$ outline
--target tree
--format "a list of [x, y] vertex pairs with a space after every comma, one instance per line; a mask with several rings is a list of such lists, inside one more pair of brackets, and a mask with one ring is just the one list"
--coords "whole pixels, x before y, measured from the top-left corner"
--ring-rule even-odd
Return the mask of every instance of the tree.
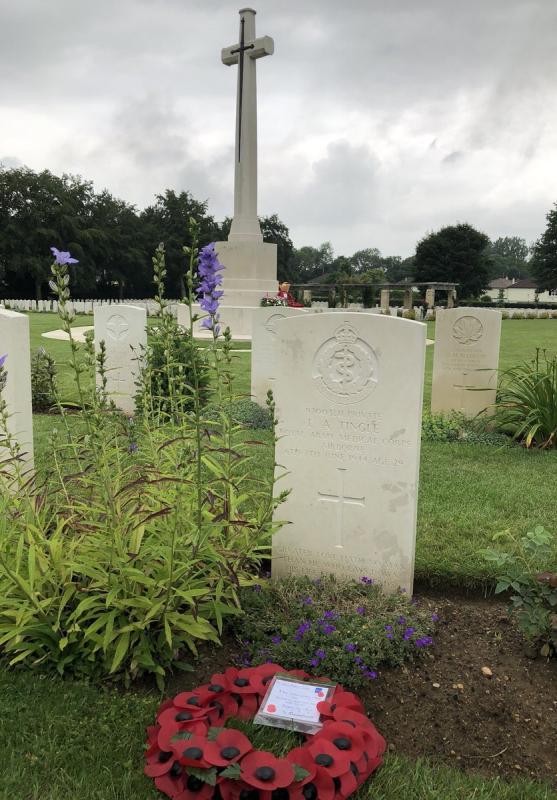
[[523, 238], [516, 236], [508, 236], [506, 237], [500, 237], [490, 244], [489, 249], [492, 261], [490, 272], [490, 277], [495, 278], [499, 277], [520, 278], [528, 277], [530, 272], [528, 262], [529, 248], [526, 242]]
[[350, 258], [353, 271], [357, 274], [362, 273], [369, 270], [383, 267], [383, 258], [380, 251], [376, 248], [367, 248], [355, 252]]
[[310, 246], [305, 246], [299, 249], [294, 249], [293, 264], [293, 278], [295, 282], [302, 283], [306, 283], [320, 276], [324, 278], [327, 273], [331, 270], [334, 254], [332, 246], [330, 242], [325, 242], [317, 248]]
[[477, 298], [487, 286], [489, 279], [490, 256], [488, 251], [490, 239], [467, 223], [446, 227], [423, 238], [417, 245], [415, 259], [415, 282], [453, 282], [459, 284], [458, 293], [461, 298]]
[[537, 281], [539, 290], [553, 290], [557, 289], [557, 202], [546, 216], [547, 222], [547, 226], [545, 231], [534, 245], [532, 258], [530, 265], [532, 273]]

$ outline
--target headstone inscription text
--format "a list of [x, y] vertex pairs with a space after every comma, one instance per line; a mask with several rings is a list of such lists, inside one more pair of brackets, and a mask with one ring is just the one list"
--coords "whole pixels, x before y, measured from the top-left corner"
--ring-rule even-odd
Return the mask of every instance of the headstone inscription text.
[[436, 313], [431, 409], [435, 413], [451, 411], [459, 411], [471, 417], [489, 408], [495, 402], [502, 313], [498, 310], [460, 307], [446, 310], [438, 309]]
[[314, 577], [331, 572], [346, 577], [372, 576], [387, 589], [412, 589], [426, 326], [410, 320], [348, 312], [318, 314], [276, 322], [279, 340], [275, 390], [279, 423], [276, 453], [278, 490], [292, 489], [285, 503], [277, 508], [276, 518], [289, 521], [273, 538], [273, 575], [304, 574]]

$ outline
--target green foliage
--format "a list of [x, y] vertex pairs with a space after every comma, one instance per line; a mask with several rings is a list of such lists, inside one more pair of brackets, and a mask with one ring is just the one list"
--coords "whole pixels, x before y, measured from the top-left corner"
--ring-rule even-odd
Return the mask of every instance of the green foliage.
[[509, 549], [505, 551], [490, 549], [482, 551], [484, 558], [493, 564], [499, 572], [495, 592], [512, 591], [510, 611], [516, 616], [520, 629], [526, 638], [541, 646], [542, 655], [547, 656], [557, 651], [557, 573], [542, 571], [553, 557], [557, 546], [557, 536], [538, 526], [521, 538], [507, 531], [496, 534], [494, 540], [508, 543]]
[[[94, 677], [110, 676], [127, 682], [144, 674], [154, 675], [161, 688], [169, 669], [188, 667], [187, 658], [196, 657], [199, 642], [218, 641], [225, 617], [239, 613], [238, 587], [251, 582], [267, 552], [274, 522], [273, 476], [256, 475], [252, 465], [260, 449], [270, 445], [246, 438], [243, 426], [235, 422], [231, 413], [235, 400], [229, 331], [219, 340], [215, 337], [205, 357], [218, 385], [218, 416], [208, 421], [203, 414], [201, 360], [191, 359], [191, 405], [176, 390], [176, 363], [165, 354], [164, 371], [169, 389], [167, 406], [157, 406], [148, 381], [143, 395], [144, 413], [130, 420], [116, 410], [106, 397], [106, 357], [102, 341], [96, 354], [90, 338], [84, 349], [72, 339], [67, 267], [54, 264], [52, 287], [58, 296], [61, 321], [68, 335], [80, 412], [70, 417], [57, 399], [61, 426], [53, 431], [47, 469], [30, 480], [15, 441], [10, 437], [5, 403], [0, 399], [0, 438], [9, 451], [0, 471], [0, 649], [8, 664]], [[185, 280], [191, 291], [199, 227], [192, 221], [193, 246], [189, 252], [190, 268]], [[164, 273], [164, 249], [157, 251], [160, 306]], [[174, 328], [163, 314], [161, 329], [173, 335]], [[0, 366], [0, 380], [10, 379], [4, 368]], [[268, 408], [274, 421], [272, 398]]]
[[415, 281], [420, 282], [436, 281], [441, 282], [454, 282], [459, 284], [458, 293], [461, 298], [478, 297], [487, 286], [489, 281], [489, 269], [490, 259], [488, 251], [489, 241], [488, 237], [468, 224], [460, 224], [452, 226], [448, 226], [423, 238], [417, 245], [415, 259]]
[[513, 442], [508, 436], [493, 430], [489, 418], [483, 417], [470, 418], [459, 412], [453, 412], [446, 414], [434, 414], [425, 410], [422, 417], [422, 439], [437, 442], [464, 442], [470, 444], [482, 444], [498, 446], [507, 446]]
[[495, 422], [498, 428], [529, 447], [552, 448], [557, 447], [557, 356], [551, 356], [537, 348], [535, 360], [529, 362], [525, 362], [507, 370], [501, 375], [495, 406]]
[[507, 236], [501, 237], [489, 244], [489, 253], [491, 258], [490, 269], [490, 279], [504, 277], [519, 279], [529, 277], [530, 273], [528, 260], [529, 252], [529, 248], [526, 242], [523, 238], [516, 236]]
[[[231, 404], [230, 411], [233, 421], [247, 429], [272, 430], [273, 426], [272, 416], [268, 408], [263, 407], [249, 399], [240, 399]], [[218, 417], [219, 411], [217, 407], [213, 406], [208, 406], [205, 411], [205, 419], [213, 419]]]
[[32, 353], [31, 360], [32, 407], [34, 412], [42, 412], [47, 411], [55, 405], [56, 401], [56, 365], [54, 359], [45, 349], [41, 347]]
[[539, 290], [552, 290], [557, 288], [557, 202], [546, 216], [547, 222], [546, 229], [542, 235], [537, 241], [534, 246], [530, 265], [532, 273], [537, 280]]
[[289, 578], [241, 590], [241, 601], [245, 614], [234, 623], [234, 629], [245, 649], [244, 657], [252, 663], [261, 663], [269, 659], [288, 669], [300, 669], [324, 675], [347, 686], [357, 689], [376, 677], [375, 670], [380, 666], [397, 666], [418, 653], [431, 642], [432, 618], [412, 604], [404, 592], [385, 596], [370, 578], [363, 578], [361, 582], [342, 582], [331, 576], [312, 581], [307, 578]]

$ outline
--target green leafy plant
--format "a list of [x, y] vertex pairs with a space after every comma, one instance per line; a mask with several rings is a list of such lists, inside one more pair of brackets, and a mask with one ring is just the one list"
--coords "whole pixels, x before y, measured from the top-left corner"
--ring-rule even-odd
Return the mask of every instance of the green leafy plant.
[[528, 447], [553, 448], [557, 446], [557, 358], [537, 349], [535, 358], [530, 362], [526, 362], [511, 368], [503, 373], [500, 379], [496, 400], [494, 419], [498, 429], [508, 434]]
[[496, 446], [507, 446], [512, 443], [508, 436], [493, 430], [493, 425], [489, 417], [481, 416], [470, 418], [461, 413], [455, 411], [447, 414], [434, 414], [425, 410], [422, 417], [422, 438], [429, 441], [444, 442], [464, 442], [472, 444], [484, 444]]
[[520, 629], [526, 638], [540, 646], [541, 655], [548, 656], [557, 651], [557, 573], [544, 569], [550, 564], [555, 565], [557, 558], [557, 536], [538, 525], [533, 531], [529, 531], [525, 536], [519, 537], [507, 531], [496, 534], [493, 540], [507, 543], [510, 547], [504, 551], [496, 549], [486, 549], [481, 552], [486, 560], [493, 563], [500, 571], [495, 589], [496, 593], [512, 591], [510, 611], [516, 616]]
[[[272, 449], [273, 437], [257, 443], [234, 418], [233, 409], [238, 397], [234, 390], [230, 331], [220, 334], [215, 312], [207, 316], [213, 335], [209, 349], [191, 358], [187, 382], [172, 349], [176, 328], [163, 312], [157, 341], [162, 343], [162, 358], [156, 363], [161, 376], [143, 381], [141, 414], [130, 420], [116, 409], [106, 395], [106, 349], [103, 342], [79, 344], [72, 338], [68, 264], [70, 255], [56, 251], [50, 287], [57, 296], [62, 324], [70, 340], [70, 358], [79, 399], [78, 410], [69, 421], [66, 407], [55, 397], [61, 423], [52, 435], [48, 470], [29, 479], [17, 444], [10, 435], [6, 407], [0, 395], [0, 438], [7, 449], [5, 461], [0, 467], [0, 653], [8, 663], [98, 678], [109, 676], [128, 682], [144, 674], [154, 675], [161, 689], [169, 670], [189, 667], [202, 642], [218, 642], [226, 617], [240, 613], [239, 588], [254, 581], [262, 558], [268, 555], [274, 509], [281, 498], [273, 499], [273, 478], [253, 467], [261, 449]], [[195, 271], [199, 228], [193, 221], [186, 279], [191, 312]], [[164, 313], [165, 248], [158, 247], [154, 260], [157, 298]], [[217, 415], [207, 420], [203, 407], [206, 371], [213, 375]], [[10, 376], [0, 363], [0, 388]], [[188, 346], [197, 347], [193, 338], [194, 318], [192, 314]], [[274, 405], [269, 398], [269, 413], [274, 428]]]
[[234, 630], [243, 648], [244, 664], [262, 663], [269, 659], [288, 669], [301, 669], [328, 677], [352, 688], [358, 688], [375, 679], [379, 666], [398, 666], [433, 644], [431, 633], [436, 616], [413, 604], [404, 593], [385, 595], [370, 577], [364, 577], [359, 581], [340, 581], [331, 576], [315, 580], [303, 577], [287, 578], [243, 589], [240, 596], [245, 615], [234, 621]]
[[42, 412], [50, 410], [56, 403], [56, 364], [54, 358], [42, 347], [33, 352], [31, 359], [31, 376], [32, 398], [32, 407], [34, 412]]

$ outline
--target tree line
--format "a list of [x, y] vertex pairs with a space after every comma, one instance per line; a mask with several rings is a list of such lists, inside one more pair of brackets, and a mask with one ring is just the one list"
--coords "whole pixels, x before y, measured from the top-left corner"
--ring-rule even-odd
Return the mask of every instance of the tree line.
[[[95, 192], [92, 182], [73, 175], [57, 176], [47, 170], [37, 172], [25, 167], [8, 169], [0, 165], [0, 296], [45, 298], [49, 295], [50, 246], [68, 250], [80, 261], [78, 267], [72, 268], [72, 292], [75, 297], [147, 297], [152, 295], [152, 254], [161, 240], [165, 244], [167, 264], [167, 294], [179, 298], [185, 295], [183, 245], [188, 243], [188, 221], [192, 216], [200, 225], [200, 245], [227, 239], [231, 218], [218, 222], [209, 212], [207, 202], [197, 200], [187, 191], [168, 190], [156, 196], [153, 204], [141, 210], [106, 191]], [[548, 215], [548, 229], [531, 248], [520, 236], [502, 237], [494, 241], [468, 224], [449, 226], [425, 236], [417, 245], [415, 254], [409, 257], [383, 256], [377, 248], [360, 249], [349, 256], [335, 255], [331, 243], [295, 248], [287, 226], [274, 214], [260, 219], [264, 240], [277, 243], [278, 279], [297, 283], [371, 283], [409, 281], [452, 281], [460, 284], [459, 297], [478, 297], [493, 277], [523, 278], [532, 275], [540, 282], [540, 288], [555, 288], [557, 284], [557, 205]]]

